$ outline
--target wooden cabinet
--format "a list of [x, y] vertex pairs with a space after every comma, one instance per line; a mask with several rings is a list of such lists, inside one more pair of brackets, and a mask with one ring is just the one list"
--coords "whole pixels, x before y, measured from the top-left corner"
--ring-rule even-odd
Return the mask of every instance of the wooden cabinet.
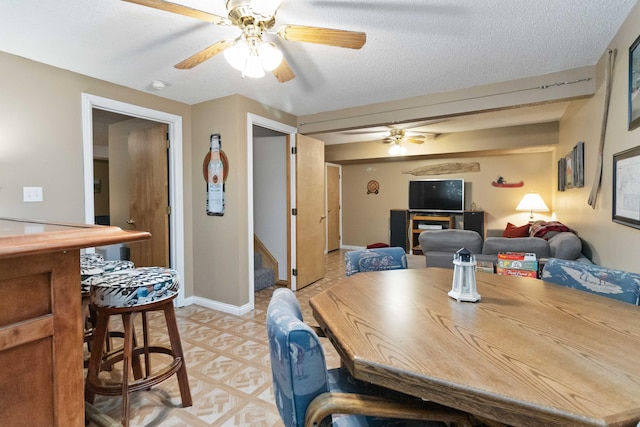
[[126, 232], [116, 227], [50, 224], [4, 219], [0, 218], [0, 408], [3, 426], [49, 426], [84, 427], [84, 403], [80, 277], [80, 248], [146, 239], [151, 236], [145, 232]]
[[415, 255], [422, 255], [423, 253], [419, 245], [418, 236], [424, 231], [431, 229], [450, 229], [455, 228], [455, 215], [433, 215], [418, 213], [411, 213], [411, 253]]

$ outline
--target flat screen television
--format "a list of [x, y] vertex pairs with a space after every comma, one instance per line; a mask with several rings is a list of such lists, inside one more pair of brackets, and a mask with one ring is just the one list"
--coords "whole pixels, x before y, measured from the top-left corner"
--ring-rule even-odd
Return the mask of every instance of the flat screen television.
[[464, 211], [464, 179], [431, 179], [429, 180], [417, 180], [409, 182], [409, 210], [414, 210], [434, 212], [444, 212], [459, 213]]

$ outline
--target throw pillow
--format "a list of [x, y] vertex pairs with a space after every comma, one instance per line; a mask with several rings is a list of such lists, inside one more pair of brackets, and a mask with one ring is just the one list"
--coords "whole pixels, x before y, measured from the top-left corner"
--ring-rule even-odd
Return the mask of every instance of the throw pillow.
[[548, 240], [552, 237], [561, 232], [572, 232], [569, 228], [563, 224], [557, 221], [538, 221], [532, 225], [531, 230], [531, 237], [539, 237]]
[[526, 224], [521, 226], [516, 226], [512, 223], [508, 223], [503, 233], [503, 237], [513, 238], [522, 237], [529, 237], [529, 229], [530, 225]]

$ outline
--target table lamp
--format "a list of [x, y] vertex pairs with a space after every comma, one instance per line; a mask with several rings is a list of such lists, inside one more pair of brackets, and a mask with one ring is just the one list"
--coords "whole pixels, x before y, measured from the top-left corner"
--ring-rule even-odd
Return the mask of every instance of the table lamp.
[[454, 268], [452, 290], [448, 292], [448, 295], [459, 302], [462, 301], [475, 302], [480, 300], [481, 298], [476, 289], [476, 283], [475, 272], [476, 262], [475, 257], [467, 248], [462, 248], [455, 253], [453, 262]]
[[541, 197], [538, 193], [527, 193], [522, 199], [515, 209], [518, 211], [530, 211], [530, 221], [533, 222], [533, 212], [548, 212], [549, 209]]

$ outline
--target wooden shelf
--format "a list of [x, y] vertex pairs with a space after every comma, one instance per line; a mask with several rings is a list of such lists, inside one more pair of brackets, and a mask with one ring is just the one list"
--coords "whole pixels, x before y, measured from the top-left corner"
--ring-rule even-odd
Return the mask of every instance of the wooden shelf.
[[[418, 236], [424, 231], [431, 229], [450, 229], [455, 228], [455, 215], [431, 215], [420, 213], [413, 213], [410, 220], [411, 238], [411, 253], [415, 255], [422, 255], [423, 253], [419, 245]], [[426, 224], [436, 227], [426, 229], [418, 227], [422, 224]]]

